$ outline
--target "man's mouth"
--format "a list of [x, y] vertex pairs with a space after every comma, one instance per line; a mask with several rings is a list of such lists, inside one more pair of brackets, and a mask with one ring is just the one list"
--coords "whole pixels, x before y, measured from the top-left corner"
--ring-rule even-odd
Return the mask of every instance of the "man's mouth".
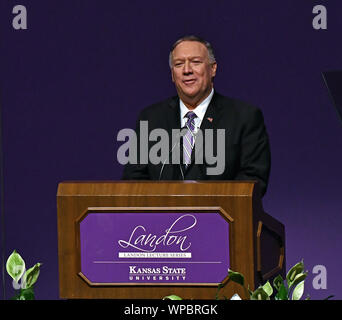
[[196, 82], [196, 79], [185, 79], [187, 80], [183, 80], [183, 83], [187, 85], [190, 85]]

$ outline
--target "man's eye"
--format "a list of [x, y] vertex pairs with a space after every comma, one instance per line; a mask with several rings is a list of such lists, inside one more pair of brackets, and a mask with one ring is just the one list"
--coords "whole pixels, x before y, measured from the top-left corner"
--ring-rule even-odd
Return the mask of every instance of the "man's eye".
[[184, 63], [179, 62], [174, 64], [176, 65], [174, 66], [178, 67], [182, 65]]
[[193, 63], [198, 64], [200, 64], [202, 62], [198, 60], [194, 60]]

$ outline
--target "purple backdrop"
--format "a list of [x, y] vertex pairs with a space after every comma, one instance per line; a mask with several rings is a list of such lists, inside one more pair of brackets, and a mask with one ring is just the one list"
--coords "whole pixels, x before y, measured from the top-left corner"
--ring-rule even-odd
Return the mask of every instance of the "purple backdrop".
[[[315, 300], [332, 294], [342, 299], [340, 270], [342, 263], [339, 247], [341, 241], [342, 211], [341, 190], [342, 128], [321, 76], [322, 71], [342, 68], [342, 48], [340, 41], [342, 26], [342, 3], [338, 1], [240, 1], [133, 1], [57, 0], [15, 1], [0, 2], [0, 55], [0, 83], [3, 118], [5, 190], [5, 247], [7, 256], [16, 248], [30, 266], [39, 261], [43, 263], [41, 274], [36, 287], [36, 298], [41, 299], [58, 299], [58, 274], [56, 200], [57, 183], [63, 180], [77, 180], [120, 179], [122, 170], [116, 159], [116, 134], [120, 129], [133, 126], [140, 108], [175, 94], [168, 66], [168, 51], [171, 44], [183, 34], [197, 34], [209, 40], [216, 49], [218, 68], [215, 87], [220, 93], [248, 101], [262, 108], [270, 137], [272, 152], [272, 168], [269, 189], [264, 201], [265, 210], [286, 225], [287, 267], [303, 258], [310, 275], [305, 290]], [[328, 11], [328, 30], [314, 30], [312, 26], [312, 7], [317, 4], [325, 4]], [[17, 4], [24, 4], [28, 11], [28, 29], [16, 31], [12, 26], [12, 7]], [[327, 290], [314, 290], [312, 283], [314, 265], [324, 265], [327, 269]], [[14, 293], [8, 276], [6, 299]]]

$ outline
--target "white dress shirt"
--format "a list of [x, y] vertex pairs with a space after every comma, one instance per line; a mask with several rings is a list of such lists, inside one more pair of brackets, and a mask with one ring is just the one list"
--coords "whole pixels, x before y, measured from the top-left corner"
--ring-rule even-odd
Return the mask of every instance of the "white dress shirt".
[[191, 110], [188, 109], [185, 105], [181, 99], [180, 102], [180, 114], [181, 128], [185, 127], [186, 121], [187, 123], [187, 119], [185, 116], [189, 111], [193, 111], [196, 115], [197, 116], [194, 120], [195, 124], [195, 135], [201, 124], [207, 109], [213, 96], [214, 90], [213, 88], [210, 94], [209, 94], [207, 98], [202, 101], [195, 109]]

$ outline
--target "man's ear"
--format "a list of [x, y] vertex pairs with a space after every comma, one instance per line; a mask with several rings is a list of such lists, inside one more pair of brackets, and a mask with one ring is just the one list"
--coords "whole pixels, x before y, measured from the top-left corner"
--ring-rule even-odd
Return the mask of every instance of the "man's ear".
[[214, 63], [212, 63], [211, 67], [212, 77], [213, 79], [216, 75], [217, 68], [217, 64], [215, 61]]
[[173, 68], [171, 68], [171, 72], [172, 82], [174, 83], [175, 82], [174, 79]]

